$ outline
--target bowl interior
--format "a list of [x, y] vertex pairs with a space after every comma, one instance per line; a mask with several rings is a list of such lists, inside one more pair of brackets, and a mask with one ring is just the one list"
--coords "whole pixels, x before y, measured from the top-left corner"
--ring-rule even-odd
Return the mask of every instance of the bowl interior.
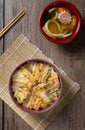
[[[61, 96], [62, 90], [62, 82], [60, 74], [56, 67], [54, 65], [47, 61], [39, 59], [31, 59], [29, 60], [28, 60], [24, 62], [17, 67], [15, 69], [11, 75], [9, 82], [9, 89], [10, 95], [13, 101], [18, 107], [26, 112], [35, 113], [35, 114], [40, 113], [42, 113], [48, 111], [50, 109], [57, 103]], [[38, 111], [32, 110], [34, 109], [31, 110], [27, 108], [24, 107], [17, 102], [16, 98], [14, 98], [14, 94], [12, 88], [12, 77], [17, 70], [22, 66], [27, 63], [29, 63], [30, 62], [40, 62], [45, 63], [49, 65], [53, 68], [54, 71], [58, 73], [58, 76], [60, 84], [60, 92], [58, 98], [59, 99], [51, 103], [48, 107], [40, 109]]]
[[[80, 13], [76, 7], [71, 3], [66, 1], [60, 0], [62, 1], [58, 0], [53, 2], [52, 2], [47, 5], [43, 10], [40, 16], [39, 22], [39, 26], [42, 33], [49, 41], [59, 44], [63, 44], [67, 43], [71, 41], [76, 37], [80, 30], [81, 26], [81, 17]], [[71, 36], [70, 36], [65, 39], [59, 39], [57, 40], [53, 39], [46, 34], [42, 29], [43, 26], [47, 20], [48, 15], [47, 17], [48, 13], [47, 15], [48, 10], [49, 10], [54, 7], [64, 7], [68, 9], [76, 16], [77, 22], [76, 27], [73, 32]]]

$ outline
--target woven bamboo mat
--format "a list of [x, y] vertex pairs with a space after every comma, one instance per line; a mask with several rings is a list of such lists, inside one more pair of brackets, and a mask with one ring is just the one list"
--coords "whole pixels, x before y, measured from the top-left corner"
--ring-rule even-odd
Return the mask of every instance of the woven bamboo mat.
[[62, 96], [60, 100], [56, 106], [54, 108], [43, 114], [37, 115], [27, 113], [19, 109], [13, 102], [10, 97], [8, 89], [8, 84], [9, 78], [12, 72], [16, 67], [19, 64], [23, 61], [28, 59], [31, 58], [41, 58], [49, 61], [52, 62], [52, 60], [46, 56], [35, 46], [23, 35], [20, 35], [14, 42], [0, 58], [0, 98], [6, 102], [18, 115], [30, 125], [33, 129], [38, 130], [44, 130], [57, 115], [65, 106], [76, 94], [80, 89], [79, 85], [78, 83], [73, 81], [62, 69], [61, 67], [57, 67], [61, 74], [63, 82], [63, 91]]

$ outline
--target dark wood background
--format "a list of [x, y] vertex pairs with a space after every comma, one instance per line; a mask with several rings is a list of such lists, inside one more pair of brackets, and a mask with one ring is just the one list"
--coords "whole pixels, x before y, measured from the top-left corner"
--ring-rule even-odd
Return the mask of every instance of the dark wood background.
[[[66, 45], [59, 46], [49, 42], [44, 38], [40, 32], [38, 25], [39, 20], [39, 16], [41, 12], [45, 5], [54, 0], [0, 0], [0, 30], [20, 11], [23, 9], [26, 9], [27, 13], [23, 18], [0, 39], [0, 55], [7, 49], [16, 38], [18, 35], [22, 33], [30, 39], [31, 39], [33, 43], [37, 45], [47, 56], [51, 57], [58, 66], [62, 66], [62, 67], [68, 74], [69, 75], [81, 85], [81, 90], [76, 96], [64, 109], [48, 127], [46, 130], [85, 130], [85, 0], [69, 0], [67, 1], [74, 3], [72, 4], [76, 5], [80, 12], [81, 13], [83, 22], [82, 23], [82, 27], [81, 31], [75, 40], [70, 43]], [[32, 128], [25, 123], [14, 111], [1, 100], [0, 101], [0, 130], [32, 130]]]

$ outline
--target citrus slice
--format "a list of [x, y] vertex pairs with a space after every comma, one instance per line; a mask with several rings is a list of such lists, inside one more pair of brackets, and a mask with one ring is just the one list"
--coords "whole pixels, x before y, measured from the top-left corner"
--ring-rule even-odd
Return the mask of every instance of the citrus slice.
[[54, 20], [49, 20], [45, 23], [45, 27], [48, 33], [53, 36], [58, 36], [56, 37], [60, 36], [59, 37], [64, 35], [65, 33], [66, 35], [66, 32], [62, 33], [62, 30], [58, 22]]

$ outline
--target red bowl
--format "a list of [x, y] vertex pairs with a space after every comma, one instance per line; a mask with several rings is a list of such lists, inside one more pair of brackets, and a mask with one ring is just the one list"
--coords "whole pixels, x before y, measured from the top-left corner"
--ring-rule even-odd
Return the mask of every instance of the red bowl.
[[[45, 37], [46, 39], [56, 44], [65, 44], [70, 42], [77, 36], [79, 32], [81, 27], [81, 23], [82, 21], [80, 13], [76, 7], [71, 3], [64, 0], [59, 0], [52, 2], [47, 5], [43, 10], [40, 16], [39, 21], [39, 27], [41, 32]], [[77, 20], [77, 24], [75, 29], [71, 36], [67, 37], [69, 38], [63, 39], [59, 39], [57, 40], [53, 39], [46, 34], [42, 29], [43, 26], [45, 22], [44, 23], [45, 16], [49, 9], [50, 11], [50, 9], [54, 7], [64, 7], [68, 9], [76, 16]]]
[[[31, 59], [24, 62], [17, 66], [12, 73], [9, 80], [9, 92], [12, 99], [15, 104], [22, 110], [29, 113], [39, 114], [47, 111], [54, 107], [58, 102], [61, 96], [62, 92], [62, 82], [60, 74], [57, 68], [51, 63], [45, 60], [41, 59], [38, 59], [34, 58], [36, 59]], [[58, 98], [59, 99], [55, 101], [46, 108], [39, 109], [38, 111], [34, 110], [29, 110], [31, 109], [26, 108], [17, 102], [16, 98], [14, 98], [14, 96], [12, 88], [12, 77], [15, 72], [22, 66], [27, 63], [29, 62], [40, 62], [45, 63], [51, 66], [55, 72], [59, 73], [58, 74], [60, 85], [60, 92]]]

